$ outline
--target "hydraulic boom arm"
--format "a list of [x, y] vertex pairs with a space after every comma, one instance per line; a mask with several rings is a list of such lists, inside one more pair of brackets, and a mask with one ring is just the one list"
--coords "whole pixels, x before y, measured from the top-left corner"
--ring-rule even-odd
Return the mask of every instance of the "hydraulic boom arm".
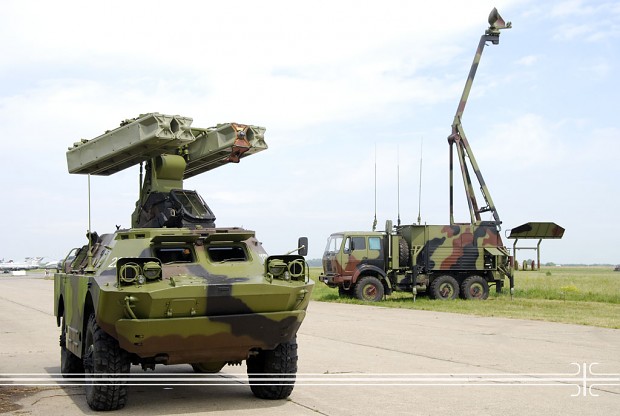
[[[452, 126], [452, 131], [448, 139], [450, 146], [450, 223], [454, 225], [453, 186], [453, 145], [456, 145], [457, 152], [464, 184], [472, 224], [481, 224], [481, 213], [490, 211], [494, 219], [493, 223], [500, 229], [501, 221], [497, 211], [465, 134], [462, 125], [461, 120], [479, 63], [486, 43], [499, 44], [500, 29], [511, 28], [511, 23], [503, 20], [495, 7], [490, 14], [488, 19], [490, 26], [481, 37], [454, 119]], [[479, 208], [474, 191], [468, 167], [465, 159], [468, 158], [478, 181], [486, 206]]]

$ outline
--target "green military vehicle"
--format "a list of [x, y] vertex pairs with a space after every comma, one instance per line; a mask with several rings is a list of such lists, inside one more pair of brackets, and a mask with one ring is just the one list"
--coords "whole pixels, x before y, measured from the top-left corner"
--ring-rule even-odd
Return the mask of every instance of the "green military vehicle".
[[253, 231], [240, 228], [216, 228], [214, 214], [197, 192], [183, 189], [183, 180], [265, 149], [264, 128], [231, 123], [209, 128], [191, 127], [192, 118], [151, 113], [121, 123], [120, 127], [95, 138], [77, 143], [66, 153], [70, 174], [108, 175], [140, 163], [140, 194], [132, 219], [132, 227], [101, 235], [88, 230], [87, 244], [68, 253], [54, 277], [54, 309], [60, 329], [61, 371], [64, 377], [85, 377], [87, 403], [93, 410], [112, 410], [122, 408], [126, 402], [130, 365], [140, 365], [144, 370], [154, 369], [155, 365], [190, 364], [197, 373], [217, 373], [226, 365], [236, 365], [246, 361], [250, 387], [255, 396], [266, 399], [283, 399], [291, 394], [297, 369], [296, 333], [305, 316], [313, 286], [304, 257], [307, 252], [307, 239], [301, 237], [296, 250], [288, 254], [268, 256]]
[[[481, 37], [452, 126], [452, 132], [448, 138], [450, 149], [450, 225], [422, 225], [418, 218], [418, 224], [393, 226], [391, 221], [387, 222], [384, 232], [363, 232], [341, 232], [330, 235], [323, 257], [323, 272], [318, 278], [330, 287], [338, 287], [341, 296], [354, 296], [363, 300], [377, 301], [393, 291], [408, 291], [414, 294], [425, 292], [433, 299], [454, 299], [460, 295], [466, 299], [487, 299], [490, 285], [495, 285], [497, 292], [501, 291], [507, 277], [512, 291], [514, 284], [510, 253], [503, 243], [500, 234], [501, 221], [462, 127], [461, 120], [484, 47], [487, 42], [498, 44], [501, 29], [510, 28], [511, 24], [504, 21], [495, 8], [488, 18], [490, 26]], [[458, 156], [470, 213], [470, 223], [455, 223], [453, 211], [453, 147]], [[477, 179], [486, 205], [479, 208], [472, 183], [469, 164]], [[483, 220], [480, 215], [487, 212], [492, 214], [491, 220]]]
[[416, 294], [426, 292], [432, 299], [454, 299], [460, 295], [465, 299], [487, 299], [489, 292], [489, 285], [494, 283], [497, 291], [501, 291], [506, 277], [512, 282], [512, 272], [508, 250], [503, 245], [497, 227], [488, 224], [418, 225], [406, 225], [393, 227], [389, 221], [385, 232], [342, 232], [331, 234], [323, 258], [323, 274], [318, 278], [330, 287], [338, 287], [341, 296], [354, 296], [361, 300], [378, 301], [395, 291], [406, 291]]

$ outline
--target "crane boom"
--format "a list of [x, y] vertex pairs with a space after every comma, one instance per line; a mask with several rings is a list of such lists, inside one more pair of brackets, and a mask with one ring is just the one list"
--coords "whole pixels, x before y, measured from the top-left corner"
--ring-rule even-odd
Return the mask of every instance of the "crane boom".
[[[491, 222], [499, 229], [501, 224], [500, 218], [489, 191], [463, 129], [461, 120], [481, 57], [484, 48], [487, 42], [498, 45], [499, 41], [500, 30], [513, 27], [510, 22], [505, 22], [494, 7], [490, 14], [488, 20], [490, 26], [481, 37], [469, 73], [452, 125], [452, 131], [448, 139], [450, 146], [450, 223], [454, 225], [453, 182], [453, 145], [456, 145], [458, 159], [460, 166], [470, 213], [471, 224], [478, 224], [482, 222], [480, 213], [491, 211], [494, 221]], [[479, 208], [466, 159], [468, 159], [480, 186], [481, 191], [486, 204], [484, 207]]]

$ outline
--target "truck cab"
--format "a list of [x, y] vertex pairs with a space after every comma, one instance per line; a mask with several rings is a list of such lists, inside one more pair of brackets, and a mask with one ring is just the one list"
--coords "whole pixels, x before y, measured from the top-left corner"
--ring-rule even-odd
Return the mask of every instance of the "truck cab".
[[380, 300], [385, 292], [389, 292], [389, 286], [385, 284], [387, 255], [386, 234], [382, 232], [340, 232], [330, 235], [322, 258], [323, 272], [318, 278], [330, 287], [339, 287], [341, 295], [354, 295], [353, 290], [357, 283], [365, 277], [373, 277], [373, 279], [365, 279], [373, 284], [367, 289], [364, 298], [371, 297], [367, 300]]

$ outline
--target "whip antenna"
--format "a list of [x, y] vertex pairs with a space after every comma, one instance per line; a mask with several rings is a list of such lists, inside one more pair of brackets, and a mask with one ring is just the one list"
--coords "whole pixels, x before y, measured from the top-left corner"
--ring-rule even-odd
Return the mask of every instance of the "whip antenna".
[[375, 145], [375, 151], [374, 172], [374, 219], [372, 228], [372, 232], [376, 230], [377, 222], [377, 169], [377, 157], [376, 142]]
[[399, 227], [401, 223], [400, 214], [400, 184], [399, 163], [399, 147], [397, 144], [397, 224]]
[[87, 257], [88, 261], [87, 266], [85, 270], [87, 272], [94, 272], [92, 261], [93, 256], [92, 249], [92, 240], [91, 217], [91, 176], [89, 172], [88, 177], [88, 229], [87, 233], [88, 241], [88, 250]]
[[420, 153], [420, 162], [419, 183], [419, 208], [417, 221], [419, 226], [421, 223], [421, 203], [422, 183], [422, 169], [423, 141], [423, 136], [421, 140]]

